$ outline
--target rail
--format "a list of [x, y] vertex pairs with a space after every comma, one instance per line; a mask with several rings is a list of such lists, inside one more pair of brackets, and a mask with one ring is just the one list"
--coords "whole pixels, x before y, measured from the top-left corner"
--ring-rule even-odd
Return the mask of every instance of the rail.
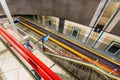
[[38, 73], [40, 75], [46, 80], [61, 80], [61, 78], [59, 77], [52, 71], [42, 62], [28, 50], [19, 42], [11, 35], [1, 27], [0, 28], [0, 33], [4, 39], [8, 41], [8, 42], [21, 56], [35, 69]]

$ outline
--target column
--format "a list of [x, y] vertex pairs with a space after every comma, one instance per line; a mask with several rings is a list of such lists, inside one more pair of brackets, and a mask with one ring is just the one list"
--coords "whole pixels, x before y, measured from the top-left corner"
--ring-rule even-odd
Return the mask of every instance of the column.
[[10, 22], [11, 26], [10, 26], [13, 30], [17, 31], [16, 27], [13, 20], [10, 12], [7, 5], [5, 0], [0, 0], [1, 2], [1, 4], [5, 13], [6, 14], [8, 19]]
[[38, 14], [37, 17], [37, 22], [40, 23], [40, 18]]
[[36, 15], [33, 15], [33, 21], [36, 22]]
[[45, 16], [42, 16], [42, 24], [45, 25]]
[[58, 31], [59, 33], [63, 33], [64, 27], [65, 19], [59, 18], [59, 24]]

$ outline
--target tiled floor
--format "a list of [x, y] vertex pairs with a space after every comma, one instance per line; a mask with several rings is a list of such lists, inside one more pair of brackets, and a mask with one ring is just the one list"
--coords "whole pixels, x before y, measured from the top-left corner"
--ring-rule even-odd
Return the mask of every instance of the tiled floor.
[[6, 48], [0, 40], [0, 80], [33, 80], [31, 77], [26, 71], [18, 62], [13, 56]]

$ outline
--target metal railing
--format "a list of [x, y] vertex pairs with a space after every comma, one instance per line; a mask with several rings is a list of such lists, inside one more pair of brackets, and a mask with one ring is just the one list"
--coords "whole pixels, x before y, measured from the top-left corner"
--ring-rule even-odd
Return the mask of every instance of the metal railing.
[[59, 77], [52, 71], [42, 62], [29, 51], [19, 42], [11, 35], [7, 32], [1, 27], [0, 28], [0, 33], [2, 36], [3, 37], [4, 37], [13, 48], [27, 61], [38, 73], [40, 75], [46, 80], [61, 80], [61, 78]]

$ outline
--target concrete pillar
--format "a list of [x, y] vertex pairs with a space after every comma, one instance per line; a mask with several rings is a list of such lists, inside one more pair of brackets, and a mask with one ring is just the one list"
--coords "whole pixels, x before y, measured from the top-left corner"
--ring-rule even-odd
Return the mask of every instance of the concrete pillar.
[[2, 6], [4, 11], [7, 16], [7, 17], [10, 22], [11, 26], [10, 26], [13, 30], [17, 31], [16, 27], [13, 20], [10, 12], [5, 0], [0, 0]]
[[111, 17], [106, 25], [104, 26], [103, 30], [99, 35], [96, 40], [97, 41], [93, 41], [95, 42], [92, 44], [93, 49], [94, 48], [103, 36], [105, 32], [105, 31], [109, 26], [109, 25], [113, 20], [117, 14], [118, 12], [119, 14], [120, 6]]
[[56, 31], [58, 31], [59, 23], [59, 18], [56, 18]]
[[38, 14], [37, 17], [37, 22], [40, 23], [40, 18]]
[[[100, 4], [99, 5], [89, 25], [89, 26], [91, 26], [91, 27], [94, 26], [95, 23], [97, 19], [97, 17], [102, 16], [102, 15], [104, 11], [102, 11], [104, 7], [107, 0], [101, 0]], [[100, 20], [97, 21], [97, 22]], [[102, 12], [101, 12], [102, 11]]]
[[59, 24], [58, 31], [59, 33], [63, 33], [65, 21], [65, 19], [59, 18]]
[[42, 16], [42, 24], [45, 25], [45, 16]]
[[106, 30], [108, 32], [110, 32], [120, 20], [120, 10], [116, 15], [112, 22], [111, 22], [109, 26]]
[[101, 18], [101, 17], [104, 12], [110, 1], [111, 0], [101, 0], [101, 1], [96, 11], [94, 16], [89, 25], [90, 26], [92, 26], [92, 28], [89, 33], [88, 36], [85, 41], [85, 43], [86, 45], [89, 40], [93, 31], [94, 31], [94, 29], [96, 26], [98, 22]]
[[33, 21], [37, 22], [36, 21], [36, 15], [33, 15]]

